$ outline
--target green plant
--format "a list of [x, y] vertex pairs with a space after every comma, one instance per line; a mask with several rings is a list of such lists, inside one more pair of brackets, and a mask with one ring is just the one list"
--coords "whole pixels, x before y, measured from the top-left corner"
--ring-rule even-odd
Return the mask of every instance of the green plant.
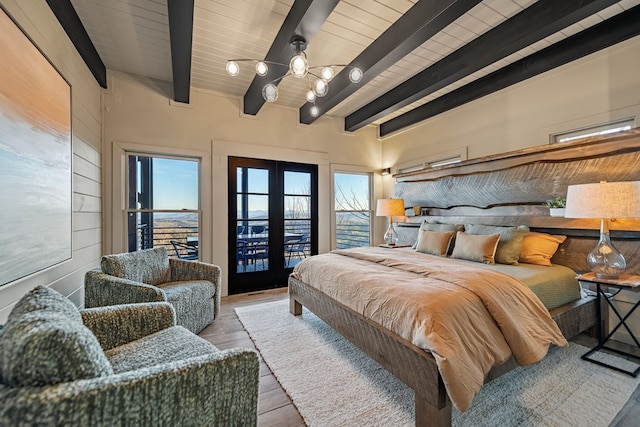
[[566, 208], [566, 199], [561, 197], [556, 197], [558, 198], [547, 200], [545, 203], [548, 208]]

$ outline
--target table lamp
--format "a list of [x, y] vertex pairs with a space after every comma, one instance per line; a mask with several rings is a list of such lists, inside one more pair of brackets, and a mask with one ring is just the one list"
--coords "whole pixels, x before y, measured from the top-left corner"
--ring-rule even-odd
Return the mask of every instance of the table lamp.
[[624, 256], [611, 244], [609, 229], [609, 219], [636, 218], [640, 217], [640, 181], [626, 182], [610, 182], [602, 181], [598, 183], [582, 184], [568, 186], [565, 216], [567, 218], [601, 218], [600, 237], [598, 244], [587, 256], [587, 264], [597, 278], [606, 279], [616, 279], [626, 270], [626, 262]]
[[385, 243], [389, 245], [395, 245], [398, 240], [398, 236], [393, 226], [393, 216], [405, 216], [404, 199], [391, 199], [377, 199], [376, 216], [388, 216], [389, 220], [389, 226], [384, 236]]

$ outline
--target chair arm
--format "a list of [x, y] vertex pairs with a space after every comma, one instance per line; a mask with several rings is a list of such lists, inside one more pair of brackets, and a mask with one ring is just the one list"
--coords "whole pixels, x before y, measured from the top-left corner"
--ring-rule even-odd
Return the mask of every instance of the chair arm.
[[171, 281], [198, 280], [207, 280], [213, 283], [215, 288], [214, 301], [214, 318], [217, 318], [219, 311], [221, 295], [221, 270], [219, 266], [207, 263], [195, 261], [189, 261], [172, 258], [169, 259], [171, 274]]
[[93, 333], [97, 337], [100, 344], [105, 351], [170, 327], [176, 324], [175, 310], [171, 304], [164, 302], [151, 303], [128, 304], [85, 309], [80, 311], [84, 323]]
[[92, 426], [156, 426], [160, 425], [207, 426], [255, 426], [257, 422], [257, 407], [259, 368], [258, 355], [252, 350], [232, 349], [220, 352], [108, 376], [38, 388], [10, 388], [0, 385], [0, 425], [23, 426], [61, 426], [65, 425]]
[[85, 305], [87, 308], [94, 307], [133, 303], [140, 303], [166, 301], [166, 296], [163, 290], [157, 287], [143, 283], [120, 278], [103, 273], [98, 269], [88, 271], [85, 275]]

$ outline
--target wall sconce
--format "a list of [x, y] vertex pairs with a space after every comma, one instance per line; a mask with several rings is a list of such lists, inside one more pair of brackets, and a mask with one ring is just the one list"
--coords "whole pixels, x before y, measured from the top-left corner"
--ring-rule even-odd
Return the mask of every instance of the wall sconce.
[[381, 175], [383, 175], [383, 176], [391, 174], [391, 168], [385, 168], [381, 170]]

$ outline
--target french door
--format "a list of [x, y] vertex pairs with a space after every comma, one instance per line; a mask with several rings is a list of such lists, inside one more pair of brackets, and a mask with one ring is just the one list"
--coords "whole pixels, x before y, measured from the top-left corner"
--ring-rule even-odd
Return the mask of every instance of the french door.
[[228, 233], [229, 263], [229, 293], [234, 294], [287, 286], [287, 279], [294, 266], [305, 258], [317, 253], [318, 218], [317, 197], [317, 166], [313, 165], [247, 158], [229, 157], [228, 171], [229, 189]]

